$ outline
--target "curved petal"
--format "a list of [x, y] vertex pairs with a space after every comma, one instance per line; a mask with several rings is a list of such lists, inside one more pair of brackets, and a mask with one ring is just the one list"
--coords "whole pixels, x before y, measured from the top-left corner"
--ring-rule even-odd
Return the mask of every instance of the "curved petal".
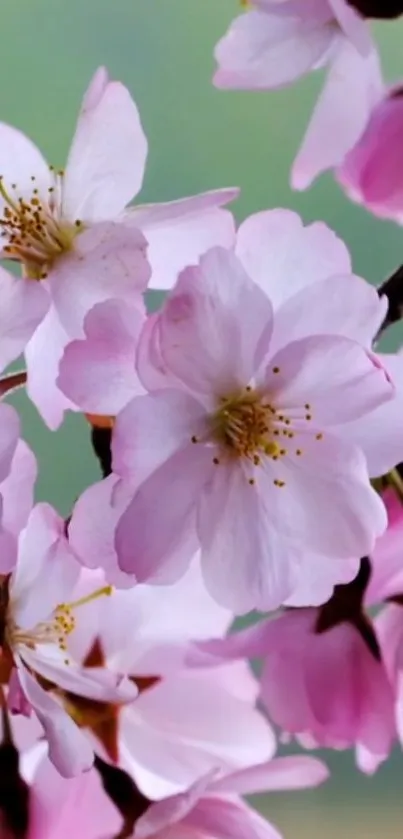
[[[367, 555], [374, 549], [375, 539], [386, 530], [387, 520], [385, 508], [380, 498], [370, 485], [364, 456], [361, 451], [349, 442], [326, 432], [322, 440], [318, 441], [314, 434], [301, 436], [301, 456], [293, 459], [287, 455], [272, 466], [268, 460], [263, 466], [267, 474], [264, 479], [273, 485], [273, 476], [285, 482], [280, 488], [276, 487], [271, 499], [271, 514], [274, 518], [279, 532], [303, 545], [303, 557], [309, 550], [338, 560]], [[259, 485], [259, 471], [255, 482]]]
[[68, 397], [85, 412], [103, 415], [115, 415], [135, 396], [143, 391], [135, 370], [135, 357], [138, 338], [145, 318], [139, 308], [121, 300], [111, 300], [96, 305], [88, 312], [84, 323], [85, 339], [71, 342], [67, 347], [60, 363], [57, 384]]
[[44, 288], [38, 283], [15, 277], [0, 267], [0, 371], [19, 356], [32, 336], [35, 330], [46, 315], [50, 302], [49, 296]]
[[50, 429], [55, 430], [62, 424], [65, 410], [77, 411], [77, 407], [57, 388], [56, 383], [60, 361], [65, 348], [69, 342], [68, 336], [61, 324], [55, 308], [51, 306], [46, 316], [37, 329], [25, 349], [25, 355], [28, 377], [26, 390], [29, 397]]
[[346, 559], [338, 562], [324, 555], [320, 555], [310, 551], [301, 561], [300, 567], [296, 572], [296, 579], [292, 595], [287, 599], [284, 605], [295, 608], [320, 606], [328, 601], [332, 595], [336, 585], [344, 585], [354, 580], [359, 572], [360, 559]]
[[210, 787], [211, 791], [247, 795], [283, 790], [314, 788], [326, 781], [329, 776], [329, 770], [323, 762], [313, 757], [301, 755], [294, 755], [274, 758], [268, 762], [255, 765], [237, 771], [221, 779], [213, 780]]
[[77, 219], [87, 222], [95, 222], [115, 218], [141, 188], [147, 153], [147, 142], [141, 124], [137, 108], [128, 90], [121, 83], [108, 80], [105, 73], [96, 72], [85, 95], [67, 162], [63, 193], [63, 215], [73, 221]]
[[298, 561], [298, 549], [281, 536], [281, 522], [276, 522], [272, 512], [272, 495], [278, 491], [271, 480], [262, 489], [259, 483], [255, 486], [250, 485], [248, 475], [240, 468], [218, 464], [213, 479], [205, 491], [198, 518], [198, 533], [201, 545], [202, 568], [207, 588], [216, 600], [239, 615], [255, 609], [262, 611], [278, 608], [291, 593], [293, 585], [293, 569]]
[[366, 457], [370, 477], [376, 477], [385, 474], [397, 464], [403, 460], [403, 444], [401, 419], [403, 414], [403, 356], [399, 354], [393, 355], [379, 354], [380, 362], [388, 372], [396, 389], [394, 398], [367, 414], [357, 419], [337, 427], [337, 434], [350, 440], [361, 448]]
[[25, 668], [21, 667], [19, 671], [19, 677], [24, 691], [36, 713], [40, 722], [43, 727], [48, 744], [50, 759], [63, 777], [68, 778], [87, 770], [92, 766], [94, 756], [92, 748], [86, 736], [76, 725], [63, 709], [49, 693], [45, 692]]
[[[102, 568], [109, 582], [120, 588], [134, 585], [135, 578], [122, 572], [119, 568], [114, 542], [116, 526], [122, 514], [132, 497], [134, 491], [131, 485], [124, 486], [118, 477], [112, 474], [105, 479], [87, 488], [77, 501], [74, 507], [68, 527], [69, 542], [74, 552], [85, 567], [92, 569]], [[119, 483], [119, 492], [115, 494], [115, 488]]]
[[0, 481], [4, 481], [9, 476], [19, 439], [20, 433], [20, 422], [19, 417], [16, 411], [12, 406], [5, 403], [0, 403]]
[[153, 688], [141, 694], [133, 705], [126, 708], [122, 714], [121, 737], [126, 753], [131, 753], [133, 761], [132, 768], [137, 783], [144, 794], [158, 798], [171, 794], [187, 787], [207, 771], [217, 767], [227, 771], [271, 758], [275, 750], [275, 739], [270, 725], [252, 703], [240, 699], [227, 690], [214, 668], [211, 672], [201, 670], [178, 673], [163, 680]]
[[321, 222], [316, 222], [305, 227], [297, 214], [289, 210], [277, 209], [254, 213], [240, 225], [237, 236], [236, 253], [249, 275], [267, 294], [276, 310], [296, 294], [319, 281], [331, 277], [351, 274], [351, 260], [346, 246], [331, 229]]
[[28, 629], [34, 627], [36, 623], [49, 617], [57, 605], [69, 599], [79, 574], [80, 566], [76, 561], [64, 535], [64, 521], [48, 504], [40, 503], [35, 506], [30, 515], [27, 526], [20, 537], [18, 559], [17, 565], [10, 581], [10, 595], [14, 620], [19, 627]]
[[378, 54], [375, 47], [363, 57], [347, 39], [340, 39], [338, 48], [330, 68], [326, 82], [315, 108], [301, 147], [293, 164], [291, 179], [292, 187], [301, 190], [306, 189], [318, 175], [327, 169], [339, 166], [346, 155], [359, 139], [366, 126], [372, 110], [381, 98], [384, 90]]
[[103, 789], [101, 780], [95, 768], [76, 778], [63, 778], [47, 758], [41, 760], [33, 779], [30, 800], [30, 822], [29, 839], [68, 839], [73, 836], [89, 837], [114, 836], [118, 834], [122, 826], [122, 817]]
[[27, 520], [33, 504], [34, 496], [34, 488], [37, 475], [37, 464], [34, 454], [24, 441], [19, 440], [11, 464], [10, 474], [0, 484], [0, 492], [3, 504], [2, 511], [2, 523], [8, 532], [18, 536], [22, 528], [26, 526]]
[[343, 336], [318, 335], [304, 338], [289, 344], [272, 357], [265, 376], [265, 388], [277, 410], [289, 416], [297, 437], [304, 429], [308, 431], [310, 421], [315, 432], [363, 417], [394, 398], [394, 389], [387, 372], [376, 357], [356, 342]]
[[[49, 196], [49, 188], [53, 186], [53, 177], [48, 164], [39, 150], [31, 140], [19, 130], [4, 123], [0, 123], [0, 173], [4, 187], [13, 200], [18, 200], [19, 197], [29, 199], [33, 197], [33, 188], [38, 189], [39, 195], [47, 204]], [[2, 216], [6, 204], [3, 196], [0, 196], [0, 212]]]
[[229, 800], [225, 797], [207, 796], [200, 800], [184, 819], [184, 824], [194, 829], [196, 835], [213, 836], [217, 839], [254, 839], [281, 839], [280, 833], [262, 816], [241, 800]]
[[212, 191], [198, 195], [166, 203], [136, 206], [128, 210], [125, 218], [143, 231], [148, 243], [148, 258], [152, 269], [150, 288], [168, 289], [174, 286], [179, 272], [187, 266], [195, 263], [203, 252], [214, 246], [232, 247], [235, 240], [235, 224], [232, 214], [221, 207], [237, 198], [239, 193], [238, 189], [232, 188]]
[[167, 390], [136, 397], [125, 407], [117, 417], [112, 440], [113, 470], [122, 477], [138, 484], [143, 481], [172, 456], [175, 452], [188, 446], [194, 436], [202, 435], [205, 430], [205, 411], [202, 405], [182, 390]]
[[75, 249], [57, 262], [50, 275], [49, 282], [53, 301], [63, 327], [71, 338], [84, 337], [83, 323], [85, 316], [94, 305], [109, 299], [119, 298], [143, 309], [142, 293], [146, 288], [150, 274], [150, 270], [146, 256], [146, 243], [142, 233], [134, 228], [129, 230], [123, 225], [110, 222], [103, 222], [95, 225], [81, 234], [76, 240]]
[[386, 315], [388, 302], [385, 296], [380, 297], [374, 287], [361, 278], [351, 275], [333, 276], [313, 284], [297, 292], [280, 307], [276, 314], [270, 352], [275, 352], [287, 343], [306, 337], [328, 333], [345, 336], [371, 349], [374, 339]]
[[265, 10], [253, 10], [235, 19], [226, 35], [216, 46], [215, 55], [218, 65], [214, 78], [214, 84], [220, 88], [253, 89], [269, 89], [291, 83], [321, 63], [334, 39], [334, 29], [329, 24], [331, 14], [324, 3], [321, 15], [313, 15], [311, 20], [301, 4], [283, 2], [278, 4], [273, 3]]
[[222, 248], [213, 248], [202, 256], [198, 266], [187, 268], [180, 276], [161, 313], [159, 333], [161, 355], [169, 370], [192, 391], [209, 396], [216, 396], [248, 383], [267, 352], [272, 328], [272, 310], [270, 302], [259, 286], [251, 281], [240, 262], [233, 253]]
[[82, 668], [70, 659], [66, 665], [65, 654], [58, 650], [54, 653], [52, 646], [48, 647], [44, 645], [34, 650], [24, 649], [22, 659], [31, 671], [58, 687], [75, 695], [91, 699], [98, 702], [123, 703], [133, 701], [138, 695], [138, 689], [134, 683], [104, 668]]
[[376, 215], [403, 223], [403, 212], [402, 151], [400, 140], [403, 129], [403, 100], [401, 94], [401, 87], [387, 91], [381, 102], [373, 109], [365, 130], [355, 145], [349, 152], [336, 173], [336, 177], [351, 199], [363, 204]]
[[[116, 547], [120, 569], [134, 574], [139, 582], [173, 583], [183, 575], [195, 550], [196, 544], [194, 522], [196, 506], [203, 488], [209, 480], [214, 467], [209, 449], [201, 446], [189, 444], [173, 454], [141, 484], [119, 522], [116, 532]], [[155, 513], [158, 509], [158, 527], [155, 526]]]

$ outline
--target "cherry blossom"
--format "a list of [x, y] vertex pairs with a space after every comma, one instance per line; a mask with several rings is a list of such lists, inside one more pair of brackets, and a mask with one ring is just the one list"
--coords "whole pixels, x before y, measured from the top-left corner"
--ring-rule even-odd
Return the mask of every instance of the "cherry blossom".
[[[67, 647], [73, 659], [87, 665], [85, 672], [91, 674], [92, 664], [104, 665], [109, 673], [126, 676], [138, 687], [139, 695], [130, 703], [82, 702], [66, 695], [66, 706], [87, 733], [97, 753], [105, 760], [127, 769], [144, 795], [157, 799], [183, 790], [215, 766], [227, 771], [271, 758], [275, 750], [275, 740], [270, 726], [255, 706], [259, 686], [245, 661], [204, 669], [186, 667], [186, 659], [196, 641], [223, 636], [232, 621], [232, 614], [218, 605], [208, 594], [202, 580], [199, 563], [196, 557], [188, 571], [180, 581], [167, 589], [139, 585], [126, 591], [115, 591], [112, 597], [94, 599], [86, 604], [85, 621], [68, 639]], [[98, 572], [85, 573], [78, 590], [79, 595], [102, 588], [103, 581]]]
[[[142, 839], [153, 837], [167, 839], [175, 833], [197, 839], [201, 836], [223, 839], [228, 836], [279, 839], [280, 834], [253, 809], [240, 799], [240, 793], [265, 792], [315, 787], [327, 779], [326, 766], [314, 758], [296, 756], [277, 759], [230, 774], [220, 780], [214, 779], [214, 772], [205, 776], [184, 792], [155, 803], [150, 802], [147, 810], [137, 821], [134, 834]], [[122, 820], [116, 808], [106, 795], [94, 768], [83, 777], [65, 780], [59, 776], [49, 761], [42, 760], [32, 769], [29, 763], [23, 774], [30, 780], [31, 803], [28, 839], [68, 839], [73, 832], [91, 839], [102, 839], [106, 835], [118, 835], [122, 827]]]
[[[304, 243], [301, 226], [297, 227], [302, 254], [292, 253], [297, 289], [280, 261], [276, 268], [276, 255], [290, 245], [290, 219], [269, 216], [264, 247], [251, 249], [264, 219], [253, 219], [238, 232], [237, 256], [218, 248], [201, 257], [199, 265], [183, 272], [160, 314], [148, 323], [139, 347], [139, 374], [150, 394], [134, 398], [117, 417], [113, 438], [113, 471], [137, 488], [118, 525], [116, 541], [120, 567], [142, 581], [171, 582], [183, 572], [191, 544], [201, 543], [203, 573], [209, 590], [221, 602], [240, 613], [253, 608], [275, 608], [292, 594], [301, 553], [298, 542], [317, 553], [344, 559], [369, 552], [387, 522], [378, 497], [369, 486], [365, 456], [365, 433], [359, 447], [349, 439], [348, 423], [370, 414], [394, 394], [379, 360], [349, 337], [357, 316], [366, 344], [385, 307], [368, 285], [350, 275], [348, 281], [351, 295], [357, 294], [357, 311], [351, 299], [347, 320], [342, 302], [333, 309], [329, 295], [339, 293], [348, 278], [337, 277], [337, 263], [347, 265], [343, 248], [326, 228], [311, 229]], [[319, 281], [333, 255], [324, 242], [333, 244], [334, 263], [327, 280]], [[319, 241], [316, 270], [310, 275], [308, 266], [316, 260], [311, 238]], [[280, 278], [287, 277], [289, 298], [279, 305], [284, 286]], [[259, 284], [273, 287], [274, 319], [271, 302]], [[273, 234], [272, 274], [270, 278], [270, 244], [267, 229]], [[154, 507], [159, 510], [159, 527], [154, 527]], [[275, 228], [284, 236], [273, 241]], [[292, 216], [291, 231], [295, 238], [295, 220]], [[334, 527], [328, 528], [330, 509]], [[245, 273], [245, 266], [257, 283]], [[280, 550], [281, 564], [275, 559]]]
[[110, 81], [106, 69], [100, 68], [95, 74], [84, 97], [65, 171], [49, 166], [36, 146], [20, 131], [5, 124], [0, 125], [0, 155], [2, 162], [0, 185], [1, 236], [3, 241], [2, 257], [21, 263], [24, 277], [41, 282], [49, 297], [49, 311], [27, 347], [28, 391], [49, 425], [54, 428], [61, 422], [64, 407], [72, 407], [54, 387], [58, 363], [68, 339], [81, 336], [84, 316], [95, 303], [117, 296], [142, 307], [141, 297], [150, 277], [150, 267], [146, 257], [147, 241], [154, 285], [170, 286], [176, 271], [212, 244], [233, 242], [232, 214], [219, 208], [237, 195], [237, 190], [221, 190], [166, 204], [125, 208], [141, 187], [147, 153], [147, 143], [136, 106], [126, 88], [119, 82]]
[[215, 52], [218, 68], [214, 77], [214, 84], [221, 88], [254, 89], [271, 89], [287, 85], [309, 72], [328, 65], [328, 72], [324, 87], [315, 108], [304, 139], [293, 166], [291, 180], [295, 189], [306, 189], [318, 174], [341, 163], [349, 149], [353, 147], [363, 131], [370, 113], [382, 96], [383, 86], [378, 56], [366, 22], [356, 10], [357, 4], [341, 0], [252, 0], [244, 14], [234, 20], [227, 33], [217, 46]]
[[1, 585], [3, 634], [1, 664], [3, 681], [11, 680], [8, 700], [11, 710], [18, 713], [29, 714], [32, 707], [43, 728], [49, 745], [49, 756], [62, 774], [68, 776], [89, 768], [93, 759], [92, 749], [73, 721], [65, 712], [54, 693], [43, 688], [42, 678], [51, 685], [83, 695], [100, 699], [122, 701], [133, 698], [137, 692], [135, 686], [105, 671], [95, 670], [89, 674], [81, 670], [70, 657], [67, 650], [67, 638], [75, 629], [79, 610], [89, 600], [110, 593], [109, 587], [94, 591], [84, 600], [68, 601], [67, 597], [72, 594], [80, 569], [64, 535], [64, 523], [48, 504], [40, 504], [33, 508], [26, 526], [20, 535], [17, 562], [10, 576], [3, 576]]

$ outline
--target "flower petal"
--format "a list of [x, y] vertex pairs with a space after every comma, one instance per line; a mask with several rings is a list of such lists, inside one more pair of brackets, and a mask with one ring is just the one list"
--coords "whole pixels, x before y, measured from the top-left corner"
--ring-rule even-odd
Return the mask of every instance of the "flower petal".
[[50, 302], [49, 296], [44, 288], [38, 283], [15, 277], [0, 267], [0, 371], [19, 356], [32, 336], [35, 330], [45, 316]]
[[241, 800], [229, 800], [225, 797], [211, 796], [207, 795], [200, 800], [184, 819], [185, 825], [194, 829], [196, 835], [213, 836], [217, 839], [254, 839], [281, 839], [280, 833], [262, 816]]
[[94, 756], [92, 748], [85, 734], [76, 725], [63, 709], [49, 693], [45, 692], [25, 668], [21, 666], [19, 673], [21, 684], [25, 693], [36, 713], [44, 729], [49, 749], [49, 758], [64, 778], [72, 777], [92, 767]]
[[17, 565], [10, 582], [10, 598], [12, 602], [13, 617], [18, 626], [28, 629], [34, 627], [36, 623], [49, 617], [58, 604], [67, 601], [74, 587], [80, 569], [64, 535], [64, 521], [49, 504], [41, 503], [35, 506], [30, 515], [27, 526], [20, 538], [18, 560]]
[[333, 276], [313, 284], [297, 292], [282, 305], [276, 314], [270, 351], [276, 351], [289, 342], [317, 334], [330, 333], [334, 335], [343, 335], [371, 349], [374, 339], [386, 315], [388, 304], [386, 297], [379, 297], [376, 289], [359, 277], [351, 275]]
[[56, 381], [58, 374], [59, 364], [66, 346], [69, 342], [68, 336], [61, 324], [55, 308], [51, 306], [46, 316], [35, 332], [25, 349], [25, 355], [28, 377], [26, 390], [28, 395], [51, 430], [58, 428], [63, 420], [65, 410], [77, 411], [77, 407], [57, 388]]
[[399, 354], [394, 355], [390, 354], [386, 355], [382, 354], [378, 356], [380, 362], [388, 372], [396, 388], [394, 398], [364, 416], [337, 427], [337, 433], [359, 446], [366, 456], [370, 478], [385, 474], [397, 464], [403, 460], [403, 444], [401, 419], [403, 411], [403, 356]]
[[269, 759], [275, 751], [275, 739], [271, 728], [261, 712], [256, 709], [253, 702], [247, 702], [233, 694], [221, 680], [219, 671], [214, 669], [210, 672], [204, 670], [179, 672], [172, 678], [168, 677], [148, 691], [143, 692], [132, 706], [127, 707], [122, 715], [121, 739], [126, 751], [132, 755], [132, 770], [141, 791], [149, 797], [159, 798], [187, 787], [207, 771], [218, 767], [227, 771], [248, 765], [252, 762]]
[[[190, 444], [174, 453], [141, 484], [119, 522], [116, 533], [116, 547], [120, 568], [128, 573], [134, 573], [139, 582], [173, 583], [183, 575], [196, 548], [194, 521], [196, 506], [203, 488], [209, 480], [213, 469], [211, 454], [206, 447]], [[155, 513], [158, 509], [158, 527], [155, 526]]]
[[339, 46], [330, 68], [326, 82], [315, 108], [301, 147], [294, 162], [291, 177], [292, 187], [301, 190], [306, 189], [318, 175], [327, 169], [339, 166], [347, 153], [359, 139], [366, 126], [372, 109], [382, 97], [384, 87], [382, 79], [379, 58], [375, 46], [364, 56], [346, 39], [340, 40]]
[[180, 276], [161, 313], [159, 338], [161, 355], [169, 370], [192, 391], [210, 396], [221, 394], [248, 383], [267, 351], [272, 329], [272, 311], [270, 301], [258, 286], [251, 281], [239, 261], [233, 253], [222, 248], [213, 248], [201, 257], [199, 266], [187, 268]]
[[63, 215], [73, 221], [77, 219], [87, 222], [95, 222], [110, 219], [118, 215], [141, 188], [147, 153], [147, 142], [141, 124], [137, 108], [128, 90], [121, 83], [108, 80], [105, 73], [96, 72], [85, 95], [67, 162], [63, 193]]
[[[272, 466], [269, 461], [262, 465], [266, 473], [262, 483], [274, 476], [285, 482], [271, 500], [271, 515], [275, 517], [279, 531], [304, 547], [304, 553], [308, 550], [339, 560], [368, 555], [373, 549], [376, 538], [384, 532], [387, 522], [386, 512], [380, 497], [370, 486], [364, 454], [348, 441], [327, 432], [319, 442], [314, 434], [301, 436], [301, 456], [296, 458], [286, 456]], [[259, 484], [259, 472], [255, 480]]]
[[12, 406], [5, 403], [0, 403], [0, 481], [4, 481], [9, 475], [19, 438], [20, 432], [20, 422], [19, 417], [16, 411]]
[[135, 206], [127, 211], [126, 219], [136, 225], [145, 235], [148, 245], [148, 257], [152, 270], [150, 288], [170, 289], [175, 283], [179, 272], [196, 261], [202, 253], [214, 246], [232, 247], [235, 240], [235, 226], [232, 214], [221, 207], [238, 197], [239, 190], [234, 188], [212, 191], [191, 197], [165, 203]]
[[73, 341], [67, 346], [60, 364], [57, 384], [68, 397], [85, 412], [103, 415], [115, 415], [135, 396], [143, 391], [135, 370], [135, 357], [138, 338], [145, 317], [139, 308], [121, 300], [112, 300], [96, 304], [88, 313], [84, 323], [86, 339]]
[[136, 397], [121, 411], [116, 420], [112, 441], [113, 471], [124, 478], [140, 484], [156, 469], [166, 462], [175, 452], [188, 446], [194, 435], [201, 435], [205, 430], [205, 411], [202, 405], [189, 395], [179, 390], [174, 389]]
[[290, 413], [291, 426], [295, 415], [295, 429], [297, 434], [302, 420], [307, 431], [311, 420], [315, 430], [321, 430], [328, 426], [335, 426], [364, 416], [394, 397], [394, 389], [386, 371], [376, 357], [353, 340], [342, 336], [318, 335], [309, 337], [290, 343], [271, 358], [265, 379], [267, 391], [279, 412]]
[[319, 281], [335, 276], [351, 274], [351, 260], [345, 244], [323, 222], [316, 222], [305, 227], [297, 214], [289, 210], [278, 209], [254, 213], [240, 225], [237, 236], [236, 253], [249, 275], [267, 294], [276, 310], [294, 295]]
[[143, 305], [141, 295], [147, 285], [150, 274], [150, 270], [146, 257], [146, 242], [140, 231], [110, 222], [104, 222], [92, 226], [77, 238], [75, 249], [57, 262], [50, 275], [50, 287], [53, 300], [62, 324], [70, 336], [74, 338], [84, 337], [83, 324], [85, 316], [94, 305], [109, 299], [118, 298], [136, 305], [141, 309]]
[[294, 755], [274, 758], [268, 762], [245, 768], [232, 773], [226, 777], [213, 781], [210, 788], [215, 792], [234, 793], [248, 795], [272, 791], [313, 788], [318, 786], [328, 779], [329, 771], [324, 763], [316, 758], [302, 755]]
[[331, 13], [323, 3], [321, 13], [309, 19], [303, 8], [299, 9], [297, 3], [285, 3], [271, 4], [268, 10], [253, 10], [235, 19], [226, 35], [216, 46], [215, 57], [218, 63], [218, 69], [214, 77], [214, 84], [221, 88], [252, 89], [267, 89], [278, 87], [294, 81], [319, 64], [325, 56], [334, 38], [334, 28], [326, 24], [331, 17]]
[[293, 585], [292, 580], [293, 566], [298, 562], [298, 551], [281, 536], [272, 512], [272, 496], [278, 491], [271, 480], [265, 485], [263, 491], [249, 483], [248, 475], [239, 466], [230, 467], [222, 463], [215, 467], [214, 478], [206, 491], [199, 511], [198, 530], [202, 553], [202, 568], [207, 588], [219, 603], [231, 609], [237, 614], [242, 614], [254, 609], [263, 611], [279, 607], [291, 593]]
[[[39, 150], [31, 140], [19, 130], [4, 123], [0, 123], [0, 173], [4, 188], [13, 200], [17, 200], [19, 197], [29, 199], [33, 197], [33, 188], [38, 189], [39, 197], [47, 202], [49, 195], [48, 189], [53, 186], [53, 176], [46, 161]], [[0, 212], [2, 216], [6, 205], [3, 196], [0, 196]]]

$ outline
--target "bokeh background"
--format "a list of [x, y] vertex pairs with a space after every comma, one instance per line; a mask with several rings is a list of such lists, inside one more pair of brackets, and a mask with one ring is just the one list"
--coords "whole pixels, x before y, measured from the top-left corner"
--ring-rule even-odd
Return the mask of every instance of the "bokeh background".
[[[239, 185], [243, 193], [233, 209], [239, 220], [255, 210], [278, 206], [288, 206], [300, 212], [306, 221], [323, 219], [345, 239], [352, 253], [356, 272], [377, 283], [403, 261], [403, 231], [392, 224], [373, 219], [362, 209], [349, 204], [330, 176], [325, 176], [306, 194], [295, 194], [288, 188], [288, 171], [322, 80], [320, 72], [289, 89], [271, 93], [223, 93], [212, 88], [213, 46], [239, 9], [238, 0], [3, 0], [1, 11], [0, 86], [0, 119], [12, 123], [30, 135], [56, 166], [63, 166], [82, 94], [96, 66], [106, 64], [112, 76], [124, 81], [137, 101], [150, 146], [147, 172], [141, 197], [145, 201], [169, 200], [220, 186]], [[371, 779], [357, 775], [352, 755], [331, 755], [332, 780], [318, 791], [260, 797], [258, 804], [290, 839], [341, 839], [358, 836], [367, 839], [400, 839], [403, 832], [403, 760], [400, 752]], [[57, 434], [48, 432], [22, 393], [14, 399], [22, 413], [25, 435], [39, 457], [41, 470], [37, 497], [51, 501], [66, 515], [79, 491], [99, 476], [84, 420], [71, 415]], [[386, 23], [375, 28], [387, 76], [393, 81], [403, 76], [403, 23]], [[158, 302], [154, 294], [149, 304]]]

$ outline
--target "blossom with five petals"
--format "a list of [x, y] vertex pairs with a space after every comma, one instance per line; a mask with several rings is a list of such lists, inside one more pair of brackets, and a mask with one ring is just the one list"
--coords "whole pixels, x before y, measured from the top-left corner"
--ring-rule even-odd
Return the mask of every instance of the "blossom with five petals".
[[[113, 437], [113, 470], [135, 489], [117, 527], [116, 540], [120, 567], [143, 581], [168, 582], [180, 576], [186, 566], [190, 545], [201, 544], [203, 572], [211, 594], [236, 612], [276, 607], [292, 594], [301, 554], [310, 550], [337, 559], [366, 554], [387, 524], [383, 505], [369, 485], [366, 457], [383, 446], [380, 429], [376, 440], [359, 436], [359, 423], [394, 396], [390, 380], [369, 347], [386, 309], [374, 290], [351, 274], [345, 248], [323, 225], [314, 225], [305, 231], [296, 215], [276, 212], [254, 216], [240, 227], [236, 254], [214, 248], [200, 259], [200, 264], [183, 272], [160, 314], [150, 317], [140, 340], [137, 371], [150, 394], [134, 398], [118, 415]], [[348, 290], [348, 314], [344, 302], [343, 289]], [[159, 526], [155, 528], [154, 511], [158, 508]]]
[[65, 171], [50, 167], [34, 144], [18, 130], [5, 124], [0, 124], [0, 231], [3, 257], [20, 263], [25, 277], [42, 282], [49, 294], [49, 311], [27, 347], [28, 392], [49, 425], [54, 428], [61, 422], [64, 408], [72, 406], [55, 387], [58, 364], [64, 347], [70, 339], [81, 335], [83, 319], [94, 303], [113, 297], [119, 297], [143, 307], [142, 296], [150, 276], [150, 266], [146, 256], [147, 241], [154, 285], [169, 286], [173, 281], [173, 273], [211, 244], [232, 242], [234, 228], [231, 214], [219, 207], [236, 197], [237, 190], [221, 190], [166, 204], [125, 207], [141, 188], [147, 152], [147, 143], [136, 106], [128, 91], [120, 82], [110, 81], [106, 69], [100, 68], [95, 74], [84, 97]]

